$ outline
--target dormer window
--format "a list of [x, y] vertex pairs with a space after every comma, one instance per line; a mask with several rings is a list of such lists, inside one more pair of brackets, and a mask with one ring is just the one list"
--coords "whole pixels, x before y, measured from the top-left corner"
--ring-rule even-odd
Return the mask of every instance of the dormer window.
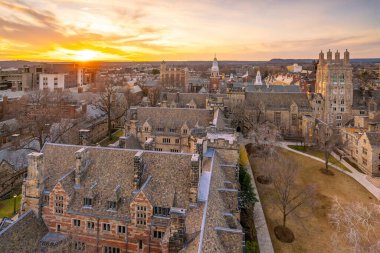
[[176, 129], [174, 128], [170, 128], [169, 131], [171, 133], [175, 133], [176, 131]]
[[108, 210], [111, 211], [116, 211], [117, 207], [117, 205], [116, 201], [108, 201], [107, 206], [108, 204]]
[[157, 126], [156, 131], [160, 132], [164, 132], [164, 128], [160, 127], [158, 127]]
[[188, 130], [187, 129], [183, 129], [183, 134], [187, 134]]
[[86, 207], [92, 207], [92, 198], [87, 198], [87, 197], [83, 199], [83, 206]]
[[155, 206], [153, 211], [155, 212], [153, 214], [157, 216], [168, 216], [170, 212], [170, 208], [159, 207]]

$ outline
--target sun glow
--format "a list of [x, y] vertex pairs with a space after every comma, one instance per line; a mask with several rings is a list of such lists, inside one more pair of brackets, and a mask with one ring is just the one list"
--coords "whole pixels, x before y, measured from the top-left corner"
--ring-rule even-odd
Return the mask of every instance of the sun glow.
[[81, 50], [73, 52], [74, 58], [75, 60], [80, 61], [88, 61], [93, 60], [97, 58], [98, 54], [96, 51], [90, 50]]

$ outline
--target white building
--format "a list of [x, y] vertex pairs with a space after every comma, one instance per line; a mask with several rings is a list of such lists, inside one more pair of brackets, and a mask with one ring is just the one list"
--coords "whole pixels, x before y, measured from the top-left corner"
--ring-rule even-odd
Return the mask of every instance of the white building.
[[63, 90], [65, 87], [65, 76], [68, 74], [60, 73], [58, 74], [40, 74], [39, 83], [39, 89], [42, 90], [46, 89], [53, 90], [59, 89]]
[[297, 73], [301, 73], [302, 71], [302, 66], [297, 64], [298, 63], [295, 63], [292, 65], [287, 66], [288, 71], [290, 72]]

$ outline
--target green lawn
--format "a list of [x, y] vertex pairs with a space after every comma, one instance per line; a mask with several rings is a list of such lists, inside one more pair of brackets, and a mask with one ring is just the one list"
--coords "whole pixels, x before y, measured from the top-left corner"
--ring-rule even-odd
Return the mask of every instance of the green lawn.
[[[10, 218], [13, 216], [14, 206], [14, 201], [13, 196], [12, 198], [3, 200], [0, 201], [0, 218], [6, 217]], [[16, 197], [16, 213], [20, 208], [21, 198], [21, 194]]]
[[[321, 159], [324, 160], [324, 153], [320, 150], [314, 148], [296, 145], [288, 145], [289, 148], [305, 153]], [[349, 172], [351, 172], [351, 170], [350, 170], [340, 162], [332, 156], [330, 154], [329, 161], [330, 163], [335, 165]]]
[[99, 143], [100, 146], [107, 146], [116, 142], [119, 138], [119, 137], [123, 136], [124, 132], [122, 129], [120, 129], [118, 130], [112, 134], [112, 136], [111, 140], [107, 139], [109, 138], [107, 137], [100, 142]]

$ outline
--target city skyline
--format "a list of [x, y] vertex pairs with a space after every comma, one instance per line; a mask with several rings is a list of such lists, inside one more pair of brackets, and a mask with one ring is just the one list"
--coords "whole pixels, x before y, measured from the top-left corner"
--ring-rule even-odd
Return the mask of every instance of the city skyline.
[[201, 3], [187, 1], [130, 1], [127, 6], [124, 1], [98, 1], [72, 0], [68, 1], [56, 0], [47, 2], [39, 0], [29, 2], [0, 0], [0, 10], [3, 14], [0, 20], [0, 60], [78, 61], [96, 60], [103, 61], [112, 61], [209, 60], [216, 54], [220, 60], [268, 60], [272, 58], [315, 58], [317, 51], [337, 50], [344, 51], [347, 47], [352, 53], [352, 58], [373, 58], [380, 57], [380, 16], [377, 12], [380, 7], [380, 1], [369, 0], [357, 2], [353, 0], [345, 1], [337, 0], [318, 2], [293, 0], [289, 1], [267, 0], [250, 1], [208, 0]]

